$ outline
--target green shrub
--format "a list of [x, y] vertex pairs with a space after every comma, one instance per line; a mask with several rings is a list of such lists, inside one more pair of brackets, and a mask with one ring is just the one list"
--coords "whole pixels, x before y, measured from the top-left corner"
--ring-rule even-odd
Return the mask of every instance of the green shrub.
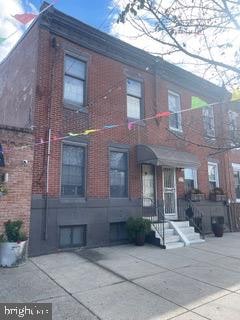
[[13, 221], [9, 220], [8, 221], [4, 223], [5, 227], [5, 231], [6, 237], [8, 242], [14, 242], [25, 241], [27, 238], [23, 231], [21, 229], [23, 224], [24, 223], [20, 220]]

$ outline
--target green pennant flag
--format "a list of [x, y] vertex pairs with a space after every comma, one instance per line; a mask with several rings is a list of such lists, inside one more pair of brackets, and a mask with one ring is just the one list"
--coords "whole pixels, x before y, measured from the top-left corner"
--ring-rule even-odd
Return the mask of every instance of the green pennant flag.
[[192, 96], [191, 105], [191, 109], [195, 109], [205, 107], [209, 106], [208, 105], [208, 103], [207, 102], [203, 100], [198, 97], [194, 96]]
[[0, 46], [6, 39], [7, 41], [7, 38], [1, 37], [0, 37]]

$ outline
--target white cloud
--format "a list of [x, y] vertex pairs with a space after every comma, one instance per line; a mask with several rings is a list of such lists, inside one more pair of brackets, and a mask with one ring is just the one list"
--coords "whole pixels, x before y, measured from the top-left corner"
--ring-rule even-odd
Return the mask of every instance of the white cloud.
[[[149, 37], [145, 35], [140, 31], [136, 29], [136, 24], [134, 27], [133, 22], [126, 21], [125, 23], [116, 24], [116, 17], [112, 20], [111, 29], [111, 34], [132, 45], [154, 54], [161, 55], [162, 53], [164, 59], [183, 68], [218, 84], [221, 84], [221, 78], [213, 66], [208, 70], [205, 63], [185, 55], [184, 53], [179, 52], [166, 55], [165, 54], [169, 49], [169, 47], [163, 45], [153, 40]], [[211, 51], [213, 58], [224, 63], [228, 63], [234, 65], [234, 53], [239, 45], [238, 38], [239, 40], [239, 32], [235, 31], [229, 32], [225, 31], [215, 37], [212, 36], [211, 32], [205, 34], [212, 48]], [[188, 50], [194, 53], [209, 57], [209, 53], [203, 36], [193, 34], [187, 35], [183, 34], [178, 36], [181, 43], [185, 43]], [[125, 7], [128, 1], [126, 0], [112, 0], [112, 6], [114, 6], [118, 12], [122, 11]], [[225, 54], [220, 54], [220, 50], [214, 45], [221, 43], [223, 44], [228, 42], [234, 46], [225, 50]], [[152, 21], [147, 25], [151, 35], [156, 35], [155, 27]], [[145, 14], [147, 13], [139, 12], [140, 16], [150, 18]], [[161, 4], [165, 3], [161, 0]]]
[[[0, 61], [2, 61], [14, 46], [24, 32], [25, 28], [16, 20], [12, 16], [16, 14], [20, 14], [25, 12], [24, 2], [20, 0], [0, 0], [0, 37], [5, 38], [10, 37], [0, 45]], [[25, 4], [30, 7], [30, 11], [37, 12], [36, 8], [32, 3], [28, 1], [29, 2]]]

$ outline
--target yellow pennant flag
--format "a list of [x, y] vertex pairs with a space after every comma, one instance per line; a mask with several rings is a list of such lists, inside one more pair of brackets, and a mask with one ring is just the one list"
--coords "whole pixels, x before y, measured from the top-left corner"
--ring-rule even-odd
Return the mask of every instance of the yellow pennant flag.
[[234, 101], [232, 102], [236, 101], [240, 101], [240, 88], [236, 89], [234, 89], [232, 93], [231, 101]]
[[81, 135], [78, 133], [69, 132], [68, 135], [73, 137]]
[[99, 131], [99, 129], [89, 129], [87, 130], [86, 130], [81, 134], [86, 135]]

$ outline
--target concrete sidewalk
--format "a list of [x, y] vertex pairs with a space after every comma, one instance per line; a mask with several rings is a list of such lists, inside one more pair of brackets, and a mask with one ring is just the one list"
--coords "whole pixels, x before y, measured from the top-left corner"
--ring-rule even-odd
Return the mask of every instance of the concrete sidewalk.
[[0, 269], [0, 302], [48, 302], [53, 303], [53, 319], [91, 320], [95, 319], [122, 320], [153, 320], [164, 319], [187, 320], [197, 320], [206, 319], [217, 320], [221, 319], [234, 320], [240, 319], [240, 233], [230, 233], [221, 238], [207, 238], [205, 243], [198, 245], [166, 251], [152, 246], [137, 247], [130, 245], [124, 245], [115, 247], [86, 250], [80, 250], [76, 252], [60, 253], [30, 259], [26, 264], [14, 269]]

